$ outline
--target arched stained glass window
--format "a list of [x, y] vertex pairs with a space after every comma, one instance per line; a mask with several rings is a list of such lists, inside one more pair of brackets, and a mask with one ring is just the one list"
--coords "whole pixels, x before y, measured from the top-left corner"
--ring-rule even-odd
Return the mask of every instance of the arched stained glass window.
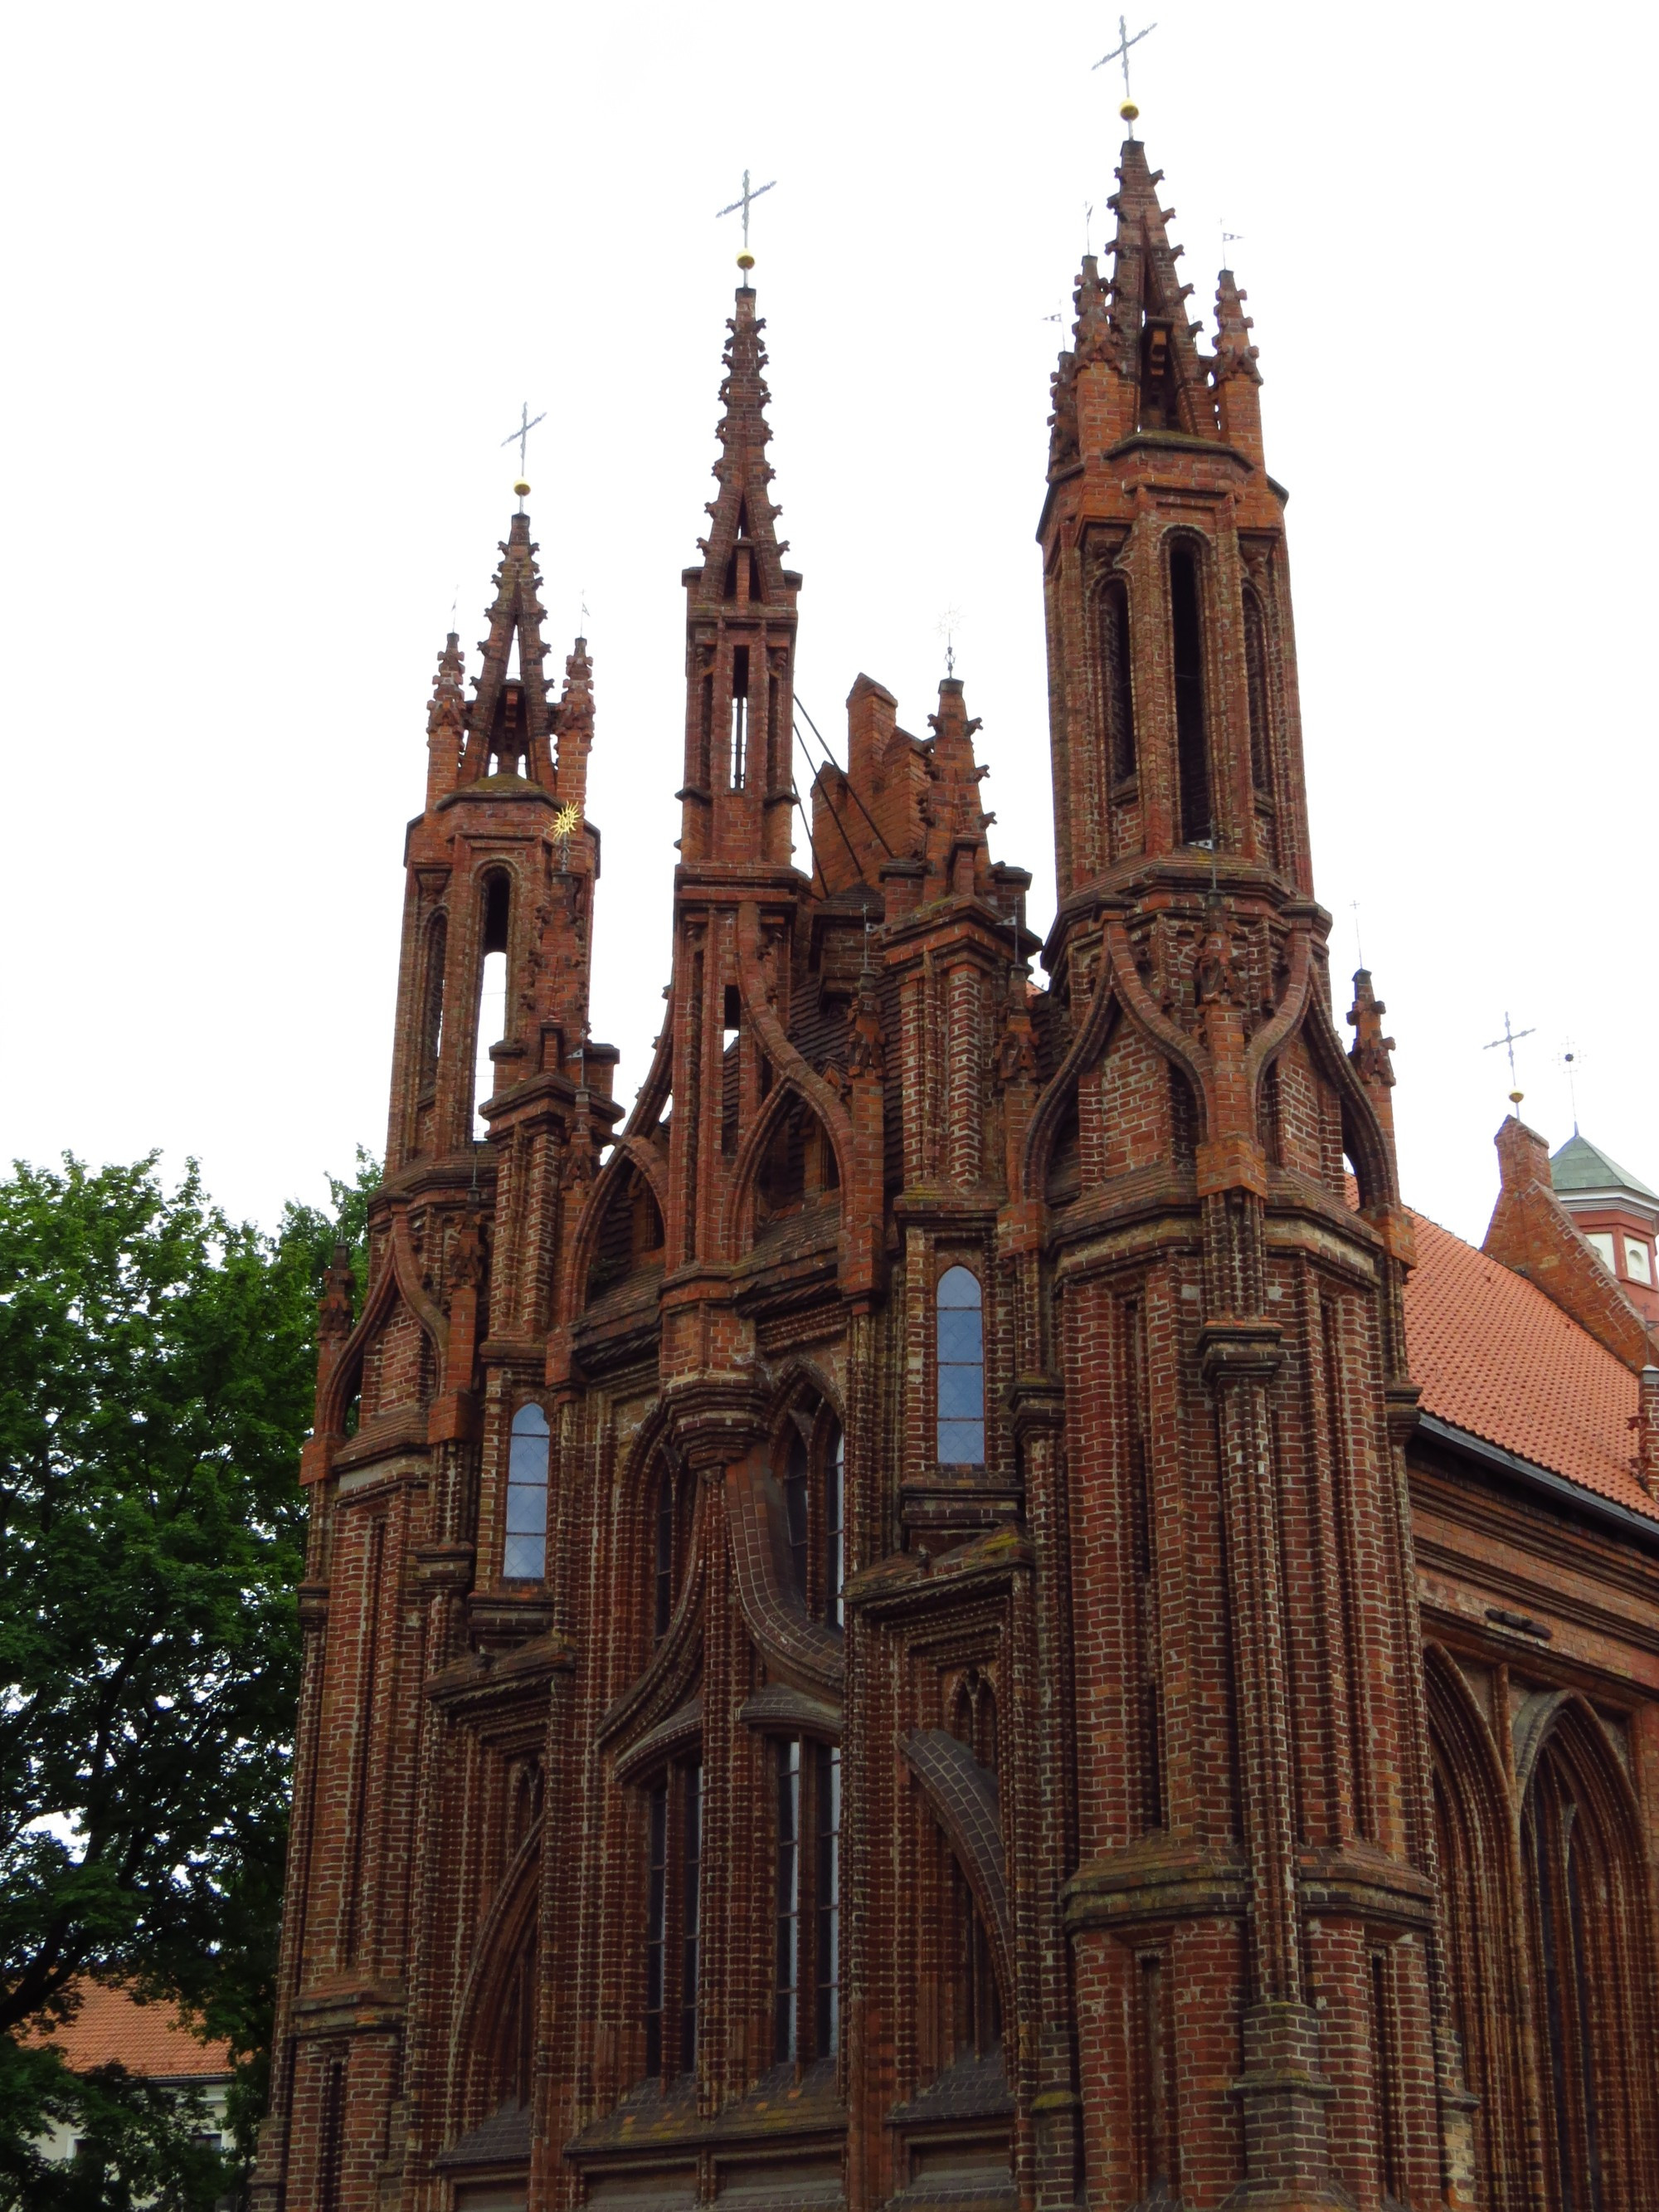
[[512, 1421], [507, 1499], [507, 1526], [503, 1570], [506, 1578], [541, 1580], [545, 1576], [550, 1437], [546, 1416], [540, 1405], [532, 1402], [520, 1407]]
[[981, 1284], [969, 1268], [954, 1265], [941, 1277], [937, 1293], [937, 1455], [941, 1465], [983, 1466], [985, 1448], [982, 1312]]

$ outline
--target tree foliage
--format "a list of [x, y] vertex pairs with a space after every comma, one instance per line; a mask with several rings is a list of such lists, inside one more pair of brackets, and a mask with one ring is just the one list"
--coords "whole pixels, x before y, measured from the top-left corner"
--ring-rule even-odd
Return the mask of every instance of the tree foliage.
[[360, 1246], [376, 1170], [360, 1152], [356, 1181], [333, 1183], [336, 1218], [290, 1204], [275, 1237], [230, 1221], [204, 1198], [194, 1164], [169, 1192], [149, 1160], [93, 1171], [67, 1156], [61, 1172], [17, 1164], [0, 1199], [0, 2203], [71, 2203], [72, 2175], [25, 2172], [31, 2129], [69, 2101], [106, 2175], [100, 2203], [123, 2203], [122, 2188], [179, 2207], [213, 2202], [214, 2185], [177, 2126], [171, 2151], [155, 2099], [118, 2071], [76, 2081], [33, 2045], [73, 2004], [76, 1979], [89, 1974], [179, 2002], [238, 2055], [243, 2134], [260, 2099], [272, 1996], [299, 1656], [295, 1591], [303, 1559], [303, 1514], [295, 1471], [313, 1403], [316, 1283], [338, 1235]]

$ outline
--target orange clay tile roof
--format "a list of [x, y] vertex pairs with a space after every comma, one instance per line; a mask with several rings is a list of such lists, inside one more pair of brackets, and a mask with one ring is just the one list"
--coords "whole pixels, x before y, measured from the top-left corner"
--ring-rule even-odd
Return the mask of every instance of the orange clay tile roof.
[[82, 2072], [117, 2062], [136, 2075], [167, 2080], [228, 2075], [232, 2067], [228, 2045], [202, 2041], [184, 2025], [174, 2008], [163, 2002], [140, 2003], [125, 1990], [84, 1980], [76, 1985], [82, 2001], [72, 2020], [28, 2037], [31, 2041], [50, 2043], [63, 2051], [71, 2069]]
[[1638, 1407], [1637, 1376], [1529, 1282], [1421, 1215], [1414, 1215], [1419, 1263], [1407, 1278], [1405, 1301], [1409, 1364], [1425, 1411], [1650, 1518], [1656, 1504], [1639, 1486], [1631, 1468], [1634, 1441], [1627, 1424]]

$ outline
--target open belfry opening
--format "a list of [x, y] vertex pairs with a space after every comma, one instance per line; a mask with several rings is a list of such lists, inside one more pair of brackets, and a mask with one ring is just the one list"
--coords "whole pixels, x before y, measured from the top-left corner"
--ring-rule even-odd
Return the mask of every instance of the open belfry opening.
[[763, 326], [746, 261], [726, 342], [714, 496], [685, 586], [684, 745], [663, 1026], [631, 1109], [589, 1004], [601, 836], [586, 811], [598, 678], [584, 638], [550, 672], [529, 514], [513, 514], [476, 658], [449, 636], [433, 685], [425, 807], [410, 830], [387, 1149], [358, 1318], [339, 1268], [322, 1300], [295, 1795], [272, 2084], [254, 2201], [267, 2212], [582, 2207], [964, 2211], [1475, 2207], [1632, 2212], [1659, 2203], [1654, 2083], [1659, 1418], [1650, 1194], [1586, 1146], [1559, 1197], [1543, 1139], [1504, 1123], [1503, 1199], [1484, 1255], [1407, 1212], [1398, 1186], [1385, 1012], [1362, 969], [1340, 1036], [1327, 914], [1314, 896], [1282, 487], [1268, 471], [1245, 295], [1224, 269], [1206, 337], [1139, 139], [1119, 153], [1111, 247], [1084, 260], [1054, 384], [1032, 583], [1045, 602], [1058, 908], [1043, 938], [1026, 921], [1027, 870], [993, 853], [978, 721], [954, 672], [914, 732], [875, 678], [851, 681], [845, 757], [798, 791], [793, 769], [798, 589], [771, 492]]

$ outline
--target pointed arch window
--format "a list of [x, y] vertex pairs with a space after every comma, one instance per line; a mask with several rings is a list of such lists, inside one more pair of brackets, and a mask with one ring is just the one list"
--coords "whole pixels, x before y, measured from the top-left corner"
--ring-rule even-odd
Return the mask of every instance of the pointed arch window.
[[1247, 587], [1243, 592], [1244, 636], [1253, 790], [1259, 799], [1271, 799], [1273, 793], [1272, 755], [1266, 625], [1262, 606], [1255, 592]]
[[937, 1293], [937, 1455], [940, 1464], [979, 1467], [985, 1462], [984, 1365], [981, 1289], [978, 1279], [965, 1266], [950, 1267], [940, 1279]]
[[701, 1756], [696, 1755], [672, 1764], [647, 1794], [647, 1865], [643, 2021], [645, 2073], [647, 2078], [667, 2080], [694, 2070], [696, 2059], [701, 1951], [700, 1944], [702, 1780]]
[[[1602, 2008], [1618, 1985], [1617, 1966], [1606, 1954], [1610, 1885], [1592, 1862], [1598, 1856], [1593, 1816], [1587, 1818], [1566, 1762], [1552, 1756], [1553, 1746], [1540, 1759], [1523, 1822], [1523, 1846], [1529, 1879], [1529, 1914], [1545, 2051], [1548, 2153], [1555, 2170], [1561, 2212], [1601, 2212], [1605, 2202], [1599, 2083], [1610, 2052], [1597, 2049]], [[1601, 1940], [1591, 1938], [1590, 1915], [1595, 1914]], [[1602, 1893], [1590, 1904], [1585, 1892]]]
[[1170, 547], [1169, 577], [1177, 751], [1177, 774], [1181, 842], [1190, 845], [1209, 842], [1215, 836], [1204, 673], [1204, 641], [1201, 608], [1201, 578], [1198, 550], [1189, 538], [1177, 536]]
[[475, 1084], [476, 1104], [480, 1112], [495, 1091], [495, 1075], [489, 1047], [499, 1039], [504, 1040], [509, 1010], [507, 973], [511, 892], [509, 878], [503, 871], [493, 870], [483, 883], [480, 961], [478, 984]]
[[840, 1893], [841, 1756], [839, 1747], [796, 1737], [775, 1742], [774, 2013], [774, 2060], [802, 2063], [833, 2056], [838, 2045], [840, 2015]]
[[665, 1455], [659, 1463], [656, 1486], [651, 1498], [651, 1557], [653, 1634], [659, 1642], [670, 1627], [684, 1578], [690, 1545], [689, 1517], [694, 1492], [689, 1478], [682, 1479], [672, 1459]]
[[750, 654], [748, 647], [738, 647], [733, 651], [732, 684], [732, 720], [730, 738], [729, 787], [734, 792], [744, 790], [748, 775]]
[[503, 1573], [508, 1580], [540, 1580], [545, 1577], [550, 1439], [546, 1415], [540, 1405], [532, 1401], [520, 1407], [514, 1417], [510, 1438]]
[[434, 1087], [441, 1049], [445, 975], [447, 946], [447, 915], [441, 909], [432, 915], [426, 932], [425, 962], [422, 1010], [420, 1087], [423, 1092]]
[[1135, 775], [1137, 761], [1133, 716], [1127, 592], [1121, 579], [1109, 578], [1101, 591], [1098, 611], [1098, 635], [1103, 701], [1106, 720], [1106, 745], [1110, 780], [1115, 785]]
[[790, 1419], [780, 1486], [783, 1503], [784, 1537], [792, 1593], [811, 1617], [839, 1630], [844, 1624], [845, 1537], [844, 1533], [845, 1437], [839, 1422], [821, 1406], [817, 1413], [796, 1408]]

